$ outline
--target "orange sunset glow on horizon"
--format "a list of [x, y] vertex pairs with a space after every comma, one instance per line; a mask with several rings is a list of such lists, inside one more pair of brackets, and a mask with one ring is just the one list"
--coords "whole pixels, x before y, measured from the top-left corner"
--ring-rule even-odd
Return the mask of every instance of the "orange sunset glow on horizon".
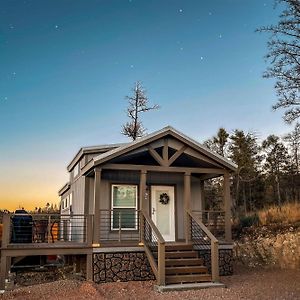
[[[10, 169], [6, 168], [6, 173], [0, 182], [0, 209], [6, 209], [10, 211], [14, 211], [19, 208], [23, 208], [27, 210], [33, 210], [37, 207], [45, 207], [46, 203], [59, 205], [59, 200], [58, 191], [67, 180], [66, 175], [63, 168], [61, 168], [53, 163], [49, 163], [39, 164], [35, 166], [30, 166], [23, 162], [23, 172], [21, 173], [14, 169]], [[18, 168], [19, 170], [20, 164]]]

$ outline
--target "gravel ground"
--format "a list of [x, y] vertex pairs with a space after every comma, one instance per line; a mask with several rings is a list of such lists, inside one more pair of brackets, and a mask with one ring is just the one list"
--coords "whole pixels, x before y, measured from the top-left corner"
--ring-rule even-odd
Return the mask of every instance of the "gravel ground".
[[228, 299], [232, 300], [239, 299], [300, 299], [300, 270], [287, 270], [255, 268], [256, 269], [248, 269], [244, 267], [235, 267], [235, 275], [226, 277], [222, 277], [221, 281], [226, 284], [227, 288], [220, 288], [192, 291], [160, 293], [154, 292], [153, 287], [154, 281], [96, 284], [87, 282], [72, 280], [63, 280], [26, 287], [22, 287], [6, 293], [0, 296], [0, 300], [13, 299], [27, 300], [40, 299], [62, 299], [66, 300], [73, 299], [120, 299], [124, 300], [141, 299], [164, 299], [168, 300], [183, 299]]

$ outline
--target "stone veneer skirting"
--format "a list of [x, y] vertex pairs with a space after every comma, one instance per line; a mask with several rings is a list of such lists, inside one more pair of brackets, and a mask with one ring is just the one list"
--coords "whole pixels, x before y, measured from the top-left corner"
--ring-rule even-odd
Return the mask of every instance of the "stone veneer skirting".
[[132, 281], [151, 280], [156, 279], [151, 269], [149, 262], [143, 250], [139, 252], [125, 252], [103, 253], [96, 253], [93, 255], [94, 263], [94, 282], [99, 283], [107, 282], [126, 281]]
[[[219, 249], [219, 271], [221, 276], [225, 276], [232, 275], [233, 273], [233, 250], [231, 249]], [[199, 256], [199, 257], [204, 259], [204, 264], [208, 269], [209, 272], [211, 272], [211, 254], [210, 250], [198, 250]]]
[[[123, 249], [111, 248], [109, 249], [102, 249], [93, 255], [94, 282], [98, 283], [122, 281], [133, 281], [154, 280], [155, 278], [145, 253], [141, 248], [129, 249]], [[221, 276], [228, 275], [232, 275], [233, 271], [233, 253], [231, 248], [227, 249], [219, 249], [219, 260], [220, 274]], [[204, 260], [204, 265], [207, 266], [210, 273], [211, 264], [210, 250], [198, 250], [199, 254]]]

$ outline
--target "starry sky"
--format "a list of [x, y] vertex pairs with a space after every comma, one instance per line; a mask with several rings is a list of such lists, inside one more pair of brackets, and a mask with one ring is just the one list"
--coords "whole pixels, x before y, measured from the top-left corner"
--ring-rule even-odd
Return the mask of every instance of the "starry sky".
[[267, 35], [254, 32], [260, 26], [276, 23], [280, 8], [274, 9], [273, 0], [151, 0], [0, 0], [0, 208], [14, 209], [20, 206], [30, 209], [36, 206], [58, 201], [57, 191], [68, 180], [66, 166], [81, 146], [127, 141], [120, 133], [121, 124], [126, 121], [126, 105], [125, 96], [129, 94], [136, 80], [141, 80], [146, 89], [151, 103], [160, 104], [161, 110], [144, 114], [143, 121], [149, 133], [169, 125], [200, 141], [210, 138], [221, 125], [230, 131], [236, 128], [254, 131], [261, 139], [271, 133], [282, 134], [292, 129], [283, 123], [280, 112], [273, 112], [271, 108], [276, 99], [272, 80], [263, 79], [262, 74], [267, 66], [263, 57], [266, 53]]

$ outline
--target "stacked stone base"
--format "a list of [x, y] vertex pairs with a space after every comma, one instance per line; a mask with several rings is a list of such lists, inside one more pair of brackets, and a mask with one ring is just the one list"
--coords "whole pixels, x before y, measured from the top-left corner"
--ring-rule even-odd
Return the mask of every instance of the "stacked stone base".
[[[127, 281], [135, 281], [154, 280], [155, 278], [146, 255], [143, 250], [138, 251], [101, 253], [94, 253], [93, 257], [94, 263], [93, 267], [94, 269], [94, 281], [97, 283]], [[221, 276], [232, 275], [233, 271], [233, 256], [232, 249], [219, 249], [219, 262], [220, 274]], [[205, 266], [207, 266], [210, 273], [211, 265], [211, 258], [210, 250], [198, 250], [199, 254], [199, 257], [203, 258]]]
[[[232, 275], [233, 273], [233, 253], [232, 249], [219, 249], [219, 273], [221, 276], [225, 276]], [[201, 258], [204, 260], [204, 264], [208, 269], [209, 273], [211, 273], [211, 252], [208, 248], [208, 250], [204, 249], [206, 250], [198, 250], [199, 256]]]
[[117, 252], [113, 253], [98, 253], [94, 254], [94, 281], [97, 283], [109, 282], [124, 281], [133, 281], [154, 280], [155, 278], [145, 253], [143, 252]]

